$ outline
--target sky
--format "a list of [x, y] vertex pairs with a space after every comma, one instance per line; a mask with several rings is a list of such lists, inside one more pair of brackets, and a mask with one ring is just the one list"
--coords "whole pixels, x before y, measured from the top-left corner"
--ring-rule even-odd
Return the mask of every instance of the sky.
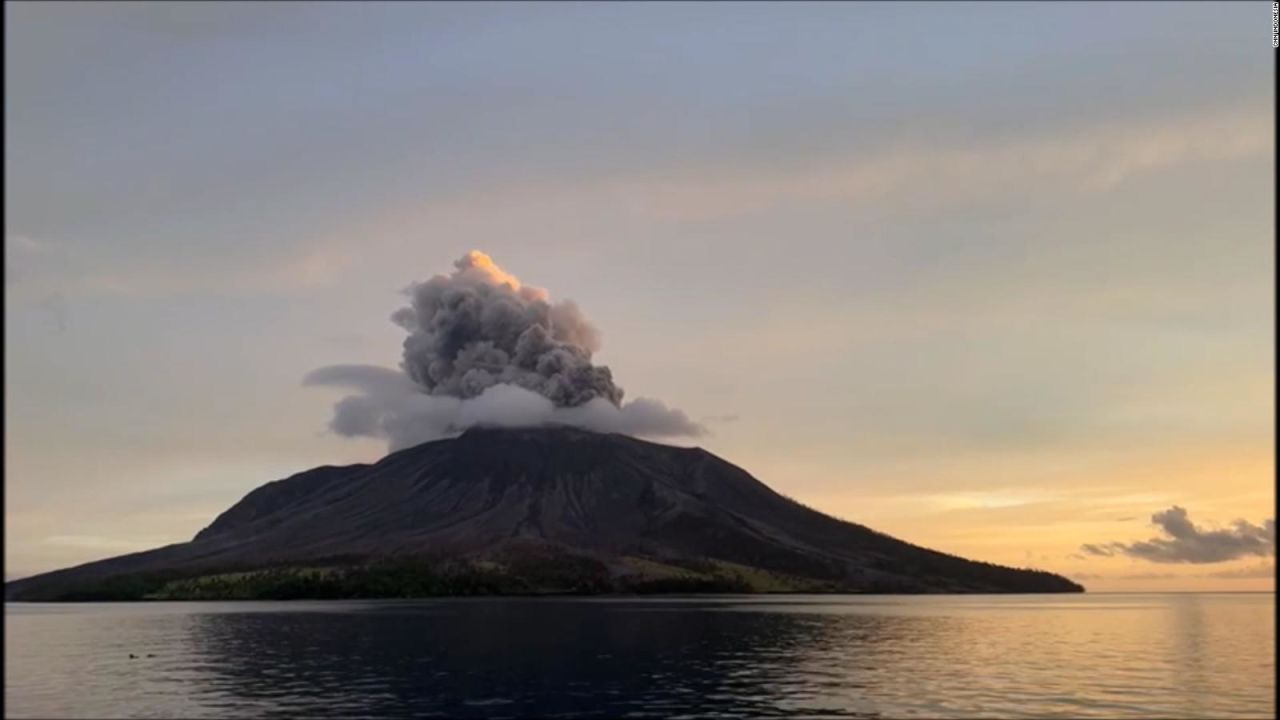
[[1064, 573], [1096, 591], [1274, 590], [1275, 213], [1274, 72], [1269, 3], [510, 3], [9, 3], [5, 4], [5, 577], [11, 578], [188, 539], [254, 487], [313, 466], [378, 459], [387, 443], [329, 430], [335, 391], [302, 384], [308, 371], [343, 362], [397, 367], [405, 331], [390, 321], [410, 284], [451, 270], [456, 259], [478, 249], [523, 281], [575, 302], [601, 333], [597, 355], [629, 397], [657, 397], [710, 430], [697, 443], [807, 505], [926, 546], [975, 559]]

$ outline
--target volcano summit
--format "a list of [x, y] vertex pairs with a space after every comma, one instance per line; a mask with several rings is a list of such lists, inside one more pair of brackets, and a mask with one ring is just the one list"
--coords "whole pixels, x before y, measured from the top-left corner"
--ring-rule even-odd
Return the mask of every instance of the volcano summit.
[[1058, 575], [976, 562], [919, 547], [823, 514], [781, 496], [743, 470], [699, 448], [682, 448], [568, 427], [505, 429], [475, 427], [454, 438], [424, 443], [386, 456], [375, 464], [315, 468], [255, 489], [187, 542], [82, 565], [7, 583], [7, 600], [265, 597], [358, 597], [472, 593], [731, 591], [932, 592], [1080, 592], [1084, 588]]

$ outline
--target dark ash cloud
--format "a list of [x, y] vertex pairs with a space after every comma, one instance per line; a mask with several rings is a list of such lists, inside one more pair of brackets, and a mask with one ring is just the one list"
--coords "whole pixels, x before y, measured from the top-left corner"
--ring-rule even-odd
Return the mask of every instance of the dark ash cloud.
[[518, 279], [502, 270], [485, 254], [474, 250], [456, 262], [452, 275], [438, 275], [409, 289], [411, 305], [396, 312], [391, 318], [410, 333], [403, 343], [402, 369], [430, 394], [464, 398], [475, 397], [494, 385], [513, 385], [536, 392], [561, 407], [577, 406], [599, 397], [619, 406], [623, 395], [607, 367], [592, 365], [591, 356], [600, 346], [599, 334], [572, 301], [550, 302], [548, 291], [520, 284]]
[[655, 437], [698, 436], [706, 429], [682, 412], [654, 399], [639, 398], [623, 403], [623, 389], [616, 385], [609, 368], [592, 364], [592, 354], [600, 348], [600, 335], [572, 301], [551, 302], [548, 291], [525, 285], [496, 265], [488, 256], [475, 250], [455, 262], [455, 271], [409, 287], [410, 306], [395, 312], [391, 319], [407, 331], [400, 370], [364, 365], [338, 365], [319, 368], [305, 376], [305, 385], [335, 387], [357, 391], [337, 401], [329, 428], [342, 436], [386, 438], [392, 451], [456, 433], [476, 425], [520, 427], [554, 424], [571, 425], [593, 430]]
[[1175, 506], [1152, 515], [1151, 522], [1162, 529], [1165, 536], [1130, 543], [1114, 542], [1099, 544], [1086, 543], [1080, 546], [1084, 554], [1099, 557], [1125, 556], [1160, 563], [1194, 563], [1198, 564], [1222, 562], [1248, 556], [1273, 556], [1275, 552], [1275, 519], [1267, 519], [1259, 526], [1243, 520], [1236, 520], [1229, 529], [1208, 530], [1195, 526], [1184, 508]]

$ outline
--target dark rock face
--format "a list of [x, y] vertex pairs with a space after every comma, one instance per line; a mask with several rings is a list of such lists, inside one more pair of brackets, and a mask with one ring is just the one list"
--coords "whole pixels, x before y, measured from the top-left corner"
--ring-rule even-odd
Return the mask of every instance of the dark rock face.
[[81, 581], [138, 573], [194, 574], [249, 569], [284, 563], [355, 562], [390, 556], [482, 557], [515, 545], [545, 545], [604, 560], [627, 556], [664, 558], [676, 561], [719, 560], [821, 581], [852, 591], [932, 592], [1073, 592], [1083, 588], [1057, 575], [974, 562], [914, 546], [858, 525], [831, 518], [781, 496], [740, 469], [700, 449], [665, 446], [620, 435], [608, 435], [567, 428], [473, 429], [456, 438], [422, 444], [390, 455], [375, 464], [317, 468], [259, 487], [187, 542], [92, 563], [7, 583], [6, 599], [41, 599]]

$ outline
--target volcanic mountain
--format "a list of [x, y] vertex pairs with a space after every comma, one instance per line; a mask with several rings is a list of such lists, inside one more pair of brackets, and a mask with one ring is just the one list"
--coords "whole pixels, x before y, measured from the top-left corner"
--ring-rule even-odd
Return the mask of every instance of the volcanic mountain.
[[[23, 600], [131, 597], [93, 591], [105, 587], [144, 587], [146, 597], [190, 596], [200, 579], [282, 572], [281, 568], [310, 569], [328, 578], [333, 568], [363, 568], [397, 559], [431, 559], [432, 565], [483, 576], [479, 591], [583, 591], [697, 589], [883, 592], [1078, 592], [1084, 589], [1059, 575], [971, 561], [912, 545], [860, 525], [832, 518], [780, 495], [743, 470], [699, 448], [683, 448], [564, 427], [518, 429], [474, 428], [455, 438], [429, 442], [394, 453], [373, 464], [319, 467], [258, 487], [187, 542], [86, 564], [7, 583], [5, 598]], [[365, 587], [358, 595], [379, 595]]]

